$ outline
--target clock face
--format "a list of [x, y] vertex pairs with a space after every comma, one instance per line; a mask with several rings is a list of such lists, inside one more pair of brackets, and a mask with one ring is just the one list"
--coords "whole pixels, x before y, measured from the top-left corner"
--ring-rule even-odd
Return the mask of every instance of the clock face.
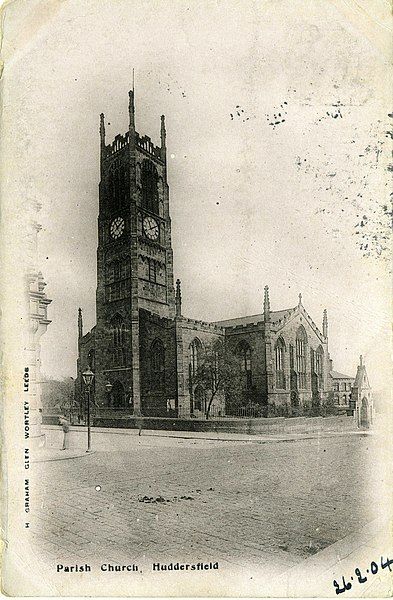
[[117, 239], [122, 235], [124, 231], [125, 225], [124, 219], [121, 217], [116, 217], [112, 222], [110, 226], [110, 232], [111, 236], [113, 239]]
[[148, 216], [143, 219], [143, 229], [144, 233], [149, 239], [154, 241], [158, 240], [159, 234], [159, 227], [157, 221], [152, 217]]

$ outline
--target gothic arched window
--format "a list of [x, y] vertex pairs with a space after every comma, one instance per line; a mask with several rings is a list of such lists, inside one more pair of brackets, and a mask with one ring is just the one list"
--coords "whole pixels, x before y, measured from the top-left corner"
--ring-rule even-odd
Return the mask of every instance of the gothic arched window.
[[126, 399], [125, 390], [123, 384], [119, 381], [115, 381], [112, 388], [111, 392], [111, 396], [114, 408], [125, 408], [126, 404]]
[[125, 366], [125, 350], [124, 346], [126, 345], [126, 327], [120, 315], [117, 315], [112, 319], [111, 326], [112, 357], [112, 359], [114, 366]]
[[296, 340], [296, 369], [298, 376], [298, 380], [299, 388], [304, 389], [306, 388], [306, 356], [307, 336], [304, 327], [300, 326], [297, 331]]
[[251, 386], [252, 380], [251, 355], [251, 349], [249, 345], [245, 342], [241, 342], [238, 347], [237, 353], [239, 357], [240, 361], [240, 370], [244, 373], [245, 379], [245, 385], [248, 390]]
[[202, 345], [199, 339], [195, 338], [191, 343], [189, 348], [190, 352], [189, 372], [190, 376], [190, 382], [191, 384], [196, 375], [198, 370], [198, 366], [200, 362], [202, 350]]
[[108, 193], [109, 201], [113, 210], [118, 210], [124, 202], [127, 194], [127, 171], [118, 159], [111, 164], [108, 175]]
[[151, 161], [145, 159], [142, 164], [141, 173], [142, 199], [142, 207], [151, 212], [158, 214], [159, 212], [159, 202], [158, 179], [157, 169]]
[[322, 388], [323, 380], [323, 364], [324, 352], [322, 346], [319, 346], [316, 351], [315, 354], [315, 372], [317, 377], [319, 390], [320, 389]]
[[165, 379], [165, 351], [164, 346], [161, 340], [157, 339], [152, 343], [150, 351], [151, 373], [151, 383], [153, 389], [158, 389], [163, 387]]
[[120, 345], [123, 346], [125, 345], [126, 341], [126, 327], [124, 323], [122, 323], [120, 329]]
[[284, 361], [285, 343], [282, 337], [279, 337], [276, 343], [275, 348], [275, 361], [276, 383], [276, 387], [280, 389], [285, 389], [285, 378]]

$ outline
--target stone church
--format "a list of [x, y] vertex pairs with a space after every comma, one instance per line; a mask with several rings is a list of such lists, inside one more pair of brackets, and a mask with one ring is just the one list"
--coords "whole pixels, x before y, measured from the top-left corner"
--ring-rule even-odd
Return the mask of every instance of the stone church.
[[211, 409], [211, 415], [244, 414], [252, 407], [253, 415], [268, 416], [301, 414], [303, 407], [326, 402], [330, 384], [329, 373], [331, 369], [328, 346], [328, 323], [326, 309], [321, 317], [321, 329], [312, 319], [303, 306], [301, 295], [295, 306], [281, 310], [271, 310], [268, 287], [261, 302], [261, 314], [208, 323], [183, 316], [180, 280], [174, 282], [169, 190], [167, 176], [167, 156], [165, 118], [161, 116], [160, 146], [156, 146], [148, 136], [141, 136], [135, 129], [134, 91], [129, 91], [129, 129], [124, 135], [117, 135], [111, 144], [106, 144], [104, 114], [100, 115], [100, 172], [97, 261], [96, 326], [84, 335], [81, 309], [78, 318], [78, 351], [76, 397], [83, 406], [83, 389], [82, 372], [90, 367], [95, 374], [92, 393], [95, 410], [107, 412], [114, 418], [129, 415], [188, 417], [203, 418], [209, 393], [197, 380], [196, 374], [207, 349], [229, 345], [237, 358], [239, 373], [244, 389], [244, 406], [237, 407], [237, 413], [230, 413], [223, 394], [217, 394]]

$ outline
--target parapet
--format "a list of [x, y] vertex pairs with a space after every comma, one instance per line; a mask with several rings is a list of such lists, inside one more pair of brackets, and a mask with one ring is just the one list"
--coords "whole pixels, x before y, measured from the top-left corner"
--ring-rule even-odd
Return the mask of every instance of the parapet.
[[[135, 136], [136, 143], [136, 147], [142, 151], [142, 152], [151, 156], [155, 159], [163, 162], [162, 157], [161, 148], [155, 145], [147, 135], [142, 137], [136, 132]], [[129, 132], [127, 132], [123, 135], [117, 134], [112, 143], [104, 147], [103, 156], [105, 159], [110, 157], [121, 151], [129, 145]]]

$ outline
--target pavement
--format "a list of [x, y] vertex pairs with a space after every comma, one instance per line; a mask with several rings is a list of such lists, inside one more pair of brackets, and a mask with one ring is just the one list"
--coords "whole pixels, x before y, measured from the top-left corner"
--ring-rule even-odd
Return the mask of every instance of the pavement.
[[[107, 448], [106, 440], [110, 440], [110, 447], [118, 447], [120, 439], [115, 437], [120, 435], [124, 441], [131, 437], [140, 437], [170, 438], [182, 440], [200, 440], [228, 442], [259, 443], [289, 442], [310, 439], [322, 439], [327, 437], [370, 436], [375, 435], [372, 430], [335, 431], [324, 430], [316, 432], [296, 433], [296, 432], [277, 434], [273, 433], [259, 434], [250, 434], [216, 431], [199, 432], [185, 431], [157, 430], [142, 429], [141, 437], [136, 429], [93, 427], [92, 432], [92, 446], [97, 450], [102, 450]], [[46, 450], [52, 447], [59, 447], [62, 442], [61, 428], [57, 426], [44, 426], [43, 430], [47, 439]], [[70, 446], [76, 449], [86, 445], [87, 427], [70, 427]]]
[[392, 523], [382, 519], [377, 519], [355, 530], [354, 533], [338, 541], [300, 564], [293, 567], [284, 573], [274, 591], [284, 597], [296, 597], [300, 596], [317, 597], [322, 595], [333, 596], [343, 593], [348, 598], [378, 598], [393, 597], [393, 559], [391, 565], [386, 565], [386, 561], [393, 558], [392, 529]]
[[[363, 436], [374, 435], [371, 430], [358, 430], [342, 432], [324, 431], [309, 433], [259, 434], [244, 434], [232, 432], [205, 432], [152, 430], [144, 429], [139, 437], [137, 429], [107, 428], [92, 428], [93, 448], [90, 453], [109, 449], [103, 435], [109, 439], [109, 447], [113, 449], [119, 446], [119, 437], [111, 436], [121, 436], [122, 442], [119, 449], [127, 449], [127, 439], [137, 436], [141, 443], [141, 438], [145, 439], [150, 437], [159, 438], [169, 438], [175, 440], [204, 440], [208, 442], [229, 442], [263, 444], [268, 443], [293, 442], [301, 440], [323, 439], [329, 437], [346, 436]], [[89, 454], [85, 451], [87, 431], [86, 427], [70, 427], [70, 434], [73, 447], [61, 450], [62, 435], [60, 426], [44, 426], [43, 431], [47, 440], [45, 446], [33, 451], [32, 462], [41, 462], [81, 458]]]
[[86, 450], [78, 449], [68, 449], [62, 450], [56, 447], [46, 447], [38, 449], [34, 449], [32, 453], [32, 463], [52, 461], [72, 459], [85, 457], [87, 455], [94, 452], [94, 450], [90, 451], [88, 454]]
[[[354, 576], [354, 568], [368, 568], [372, 561], [379, 561], [392, 547], [376, 538], [383, 486], [379, 471], [369, 467], [382, 461], [383, 451], [373, 435], [352, 434], [264, 436], [214, 435], [207, 433], [144, 431], [139, 438], [136, 430], [113, 432], [95, 430], [92, 439], [95, 454], [86, 454], [81, 447], [77, 460], [50, 460], [34, 464], [35, 486], [32, 478], [32, 505], [35, 511], [31, 526], [32, 546], [46, 566], [45, 581], [67, 586], [67, 594], [80, 595], [80, 589], [72, 578], [55, 574], [54, 564], [92, 564], [92, 577], [83, 576], [83, 593], [97, 593], [95, 586], [99, 582], [100, 595], [131, 594], [119, 578], [115, 581], [101, 576], [99, 565], [103, 562], [138, 563], [141, 575], [133, 588], [133, 595], [173, 595], [186, 595], [185, 588], [174, 588], [174, 578], [150, 573], [152, 563], [219, 561], [221, 579], [214, 573], [204, 574], [206, 595], [222, 595], [226, 585], [229, 595], [265, 596], [279, 590], [279, 595], [304, 595], [315, 583], [320, 595], [335, 596], [334, 578]], [[200, 589], [184, 574], [187, 595], [200, 594]], [[353, 585], [352, 591], [360, 597], [367, 584]], [[73, 435], [76, 442], [85, 444], [86, 431]], [[57, 435], [56, 428], [46, 429], [48, 437]], [[313, 573], [313, 581], [307, 580], [307, 573]], [[377, 585], [379, 573], [370, 583]]]

